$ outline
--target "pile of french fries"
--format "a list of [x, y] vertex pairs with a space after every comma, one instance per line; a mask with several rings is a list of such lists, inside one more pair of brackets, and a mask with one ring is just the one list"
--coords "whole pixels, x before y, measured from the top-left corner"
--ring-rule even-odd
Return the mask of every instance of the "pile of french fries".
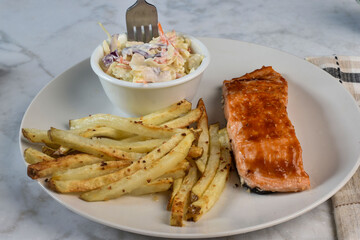
[[43, 130], [28, 128], [22, 129], [23, 136], [31, 142], [43, 144], [41, 151], [30, 147], [25, 150], [24, 157], [28, 165], [27, 172], [29, 177], [33, 179], [45, 178], [45, 181], [51, 189], [59, 193], [78, 193], [81, 199], [91, 202], [114, 199], [126, 194], [135, 195], [141, 195], [172, 190], [167, 207], [171, 213], [170, 222], [171, 226], [183, 226], [184, 221], [198, 221], [202, 215], [209, 211], [221, 195], [229, 175], [231, 160], [229, 140], [225, 129], [219, 130], [219, 124], [208, 125], [208, 118], [204, 102], [200, 99], [196, 108], [191, 110], [191, 102], [183, 100], [166, 108], [139, 118], [125, 118], [108, 114], [97, 114], [82, 118], [69, 121], [69, 130], [62, 130], [54, 128]]

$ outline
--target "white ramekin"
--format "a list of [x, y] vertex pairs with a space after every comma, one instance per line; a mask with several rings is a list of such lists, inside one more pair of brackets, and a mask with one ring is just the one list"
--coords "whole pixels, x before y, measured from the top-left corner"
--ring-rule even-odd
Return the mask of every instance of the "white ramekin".
[[203, 74], [210, 61], [210, 56], [207, 48], [200, 40], [188, 35], [182, 35], [191, 40], [191, 44], [192, 52], [201, 54], [205, 57], [199, 67], [193, 72], [181, 78], [165, 82], [143, 84], [145, 83], [135, 83], [117, 79], [105, 73], [101, 68], [99, 64], [100, 59], [104, 56], [102, 45], [99, 45], [92, 53], [90, 61], [92, 68], [99, 78], [105, 92], [111, 102], [123, 113], [132, 116], [141, 116], [160, 109], [183, 99], [192, 100], [196, 92]]

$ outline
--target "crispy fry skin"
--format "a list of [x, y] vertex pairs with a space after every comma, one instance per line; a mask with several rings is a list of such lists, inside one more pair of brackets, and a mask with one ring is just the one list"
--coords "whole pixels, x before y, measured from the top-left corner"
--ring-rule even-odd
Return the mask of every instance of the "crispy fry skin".
[[88, 179], [93, 178], [111, 173], [119, 170], [131, 164], [121, 161], [103, 161], [101, 162], [87, 165], [73, 169], [73, 168], [55, 172], [52, 176], [50, 181], [48, 182], [51, 184], [53, 180], [54, 181], [79, 180]]
[[264, 67], [239, 78], [228, 81], [224, 81], [223, 88], [223, 94], [225, 102], [224, 110], [227, 121], [227, 128], [229, 136], [232, 141], [232, 148], [235, 156], [238, 173], [250, 188], [257, 188], [266, 191], [283, 192], [302, 191], [310, 188], [310, 183], [308, 175], [303, 169], [302, 156], [302, 150], [299, 142], [295, 134], [295, 130], [287, 115], [288, 88], [286, 80], [278, 73], [273, 70], [272, 67]]
[[160, 178], [150, 182], [130, 192], [131, 195], [142, 195], [160, 192], [166, 191], [170, 188], [173, 183], [174, 180], [170, 177], [168, 178]]
[[35, 149], [31, 148], [26, 148], [24, 152], [24, 157], [27, 163], [32, 164], [34, 164], [40, 162], [46, 161], [50, 161], [54, 160], [54, 158], [50, 156]]
[[182, 128], [186, 127], [195, 122], [201, 117], [202, 113], [202, 109], [198, 108], [192, 110], [185, 115], [176, 119], [173, 120], [165, 123], [159, 126], [166, 126], [170, 128]]
[[60, 130], [55, 128], [51, 128], [48, 132], [49, 138], [54, 142], [66, 147], [97, 156], [106, 160], [138, 160], [143, 155], [139, 153], [134, 153], [122, 151], [122, 150], [111, 147], [98, 143], [94, 140], [79, 136], [68, 131]]
[[190, 163], [185, 159], [183, 161], [178, 164], [175, 168], [167, 172], [163, 175], [162, 174], [161, 178], [166, 178], [170, 177], [174, 179], [175, 180], [179, 178], [183, 178], [186, 174], [188, 171], [190, 167]]
[[198, 178], [197, 169], [195, 165], [196, 164], [192, 164], [188, 173], [184, 178], [184, 179], [175, 196], [172, 203], [171, 210], [170, 225], [172, 226], [176, 226], [180, 227], [183, 226], [183, 220], [185, 220], [185, 218], [187, 210], [189, 203], [189, 197], [191, 189], [196, 182]]
[[151, 151], [155, 148], [159, 146], [165, 141], [168, 139], [152, 139], [141, 141], [128, 143], [111, 139], [105, 138], [93, 138], [91, 139], [100, 144], [106, 145], [111, 147], [125, 151], [131, 152], [146, 153]]
[[220, 161], [220, 145], [218, 133], [219, 128], [219, 124], [218, 123], [216, 124], [210, 125], [209, 129], [210, 135], [210, 143], [209, 158], [203, 174], [193, 187], [191, 191], [191, 202], [193, 202], [200, 198], [207, 188], [211, 182], [215, 175]]
[[52, 161], [44, 161], [29, 165], [27, 169], [28, 176], [33, 179], [49, 176], [57, 171], [67, 169], [75, 168], [103, 161], [102, 159], [92, 155], [86, 154], [77, 154], [75, 155], [70, 155], [51, 160]]
[[56, 148], [56, 147], [49, 138], [47, 132], [47, 130], [43, 130], [31, 128], [23, 128], [22, 131], [23, 136], [28, 140], [31, 142], [36, 143], [44, 143], [51, 146]]
[[174, 180], [172, 187], [172, 190], [171, 195], [168, 202], [167, 206], [167, 210], [169, 211], [171, 210], [173, 201], [181, 186], [183, 180], [183, 176], [182, 178], [178, 178]]
[[195, 161], [196, 164], [199, 170], [199, 171], [203, 173], [205, 171], [205, 167], [208, 159], [209, 149], [209, 136], [208, 121], [208, 117], [204, 102], [202, 99], [199, 99], [197, 107], [198, 108], [202, 109], [202, 114], [198, 121], [197, 125], [197, 129], [201, 129], [201, 133], [199, 135], [198, 143], [198, 147], [200, 147], [203, 149], [203, 153], [201, 157]]
[[185, 114], [191, 110], [191, 103], [186, 100], [182, 100], [178, 102], [173, 104], [166, 108], [162, 109], [158, 111], [144, 116], [139, 119], [145, 123], [145, 124], [158, 125], [172, 120], [179, 117], [181, 114]]

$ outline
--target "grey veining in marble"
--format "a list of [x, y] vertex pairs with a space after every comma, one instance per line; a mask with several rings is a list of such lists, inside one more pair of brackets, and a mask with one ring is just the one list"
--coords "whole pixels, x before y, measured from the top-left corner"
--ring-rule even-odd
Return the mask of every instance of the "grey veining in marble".
[[[30, 180], [26, 175], [26, 170], [18, 145], [19, 128], [23, 114], [33, 98], [51, 79], [76, 63], [88, 57], [93, 49], [106, 36], [96, 24], [101, 21], [111, 33], [125, 31], [125, 10], [135, 1], [92, 1], [88, 0], [74, 1], [50, 1], [40, 0], [23, 1], [0, 0], [0, 230], [0, 239], [150, 239], [154, 238], [128, 233], [95, 223], [71, 212], [48, 196], [35, 181]], [[165, 27], [197, 36], [208, 37], [227, 38], [256, 43], [285, 51], [300, 57], [338, 54], [343, 55], [360, 55], [360, 5], [354, 0], [306, 0], [302, 1], [288, 0], [278, 0], [274, 1], [260, 0], [249, 1], [211, 0], [190, 1], [186, 0], [151, 1], [157, 6], [161, 23]], [[288, 222], [260, 231], [219, 239], [335, 239], [335, 232], [331, 204], [327, 201], [311, 211]]]

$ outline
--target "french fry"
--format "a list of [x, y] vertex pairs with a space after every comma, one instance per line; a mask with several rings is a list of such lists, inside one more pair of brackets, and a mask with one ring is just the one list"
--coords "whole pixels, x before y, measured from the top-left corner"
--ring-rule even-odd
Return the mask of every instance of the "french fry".
[[[114, 128], [96, 126], [92, 128], [84, 128], [71, 130], [69, 131], [73, 133], [87, 138], [96, 137], [107, 137], [117, 139], [119, 139], [131, 136], [133, 134], [125, 133]], [[58, 148], [57, 153], [56, 151], [55, 155], [64, 155], [72, 149], [60, 146], [59, 149], [57, 145], [55, 144], [49, 139], [47, 130], [43, 130], [32, 128], [23, 128], [22, 131], [24, 137], [30, 141], [36, 143], [44, 143], [48, 145], [46, 146], [51, 146], [52, 148]]]
[[26, 150], [25, 148], [24, 155], [25, 161], [30, 164], [34, 164], [39, 162], [48, 161], [52, 161], [56, 159], [48, 155], [33, 148], [27, 148]]
[[190, 192], [193, 186], [196, 182], [198, 177], [197, 170], [198, 172], [197, 167], [193, 164], [190, 168], [190, 169], [187, 175], [185, 176], [183, 181], [173, 200], [171, 210], [170, 225], [173, 226], [183, 226], [183, 221], [185, 218], [187, 209], [189, 204], [189, 200]]
[[151, 138], [142, 136], [134, 135], [136, 136], [131, 136], [131, 137], [119, 140], [119, 142], [126, 143], [131, 143], [139, 141], [143, 141], [148, 140], [153, 138]]
[[175, 181], [173, 182], [171, 195], [168, 202], [167, 206], [167, 210], [169, 211], [171, 210], [173, 201], [181, 186], [183, 179], [184, 178], [178, 178], [173, 180]]
[[[96, 127], [88, 128], [83, 128], [70, 130], [71, 132], [83, 137], [89, 138], [98, 137], [102, 137], [114, 139], [118, 140], [121, 139], [125, 139], [129, 137], [133, 136], [133, 134], [119, 130], [113, 128], [100, 126], [94, 126]], [[59, 155], [60, 154], [66, 154], [71, 149], [61, 146], [58, 150]]]
[[153, 193], [162, 192], [169, 190], [171, 186], [174, 181], [172, 178], [161, 178], [150, 182], [136, 189], [129, 193], [132, 195], [138, 196], [141, 195], [149, 194]]
[[98, 143], [118, 149], [125, 151], [128, 151], [142, 153], [146, 153], [151, 151], [155, 148], [162, 144], [167, 139], [151, 139], [142, 141], [134, 142], [129, 143], [115, 140], [106, 138], [93, 138], [94, 141]]
[[[88, 128], [83, 128], [70, 130], [70, 132], [86, 138], [101, 137], [105, 137], [115, 139], [121, 139], [126, 138], [133, 135], [129, 133], [112, 128], [99, 126], [94, 126], [96, 127]], [[68, 153], [71, 149], [67, 147], [61, 146], [60, 146], [56, 152], [57, 155], [64, 155]]]
[[219, 128], [219, 124], [212, 124], [214, 125], [210, 125], [209, 129], [210, 137], [210, 153], [208, 161], [203, 174], [196, 184], [194, 186], [191, 191], [191, 202], [193, 202], [199, 199], [205, 191], [206, 189], [209, 185], [214, 177], [219, 164], [220, 158], [220, 146], [218, 132]]
[[229, 137], [226, 128], [223, 128], [218, 131], [219, 136], [219, 141], [221, 149], [221, 151], [227, 152], [226, 153], [227, 159], [230, 163], [231, 161], [231, 154], [230, 156], [231, 147]]
[[181, 142], [166, 155], [159, 160], [150, 165], [149, 167], [143, 168], [137, 171], [133, 175], [120, 179], [120, 180], [92, 191], [81, 194], [80, 198], [86, 201], [98, 201], [107, 200], [119, 197], [127, 193], [131, 192], [135, 189], [145, 184], [150, 181], [159, 177], [168, 171], [173, 168], [186, 157], [193, 141], [194, 141], [194, 136], [192, 133], [188, 133]]
[[77, 154], [75, 155], [70, 155], [51, 160], [52, 161], [44, 161], [29, 165], [27, 169], [27, 173], [30, 178], [35, 179], [49, 176], [57, 171], [66, 169], [75, 168], [90, 164], [97, 163], [103, 161], [103, 159], [97, 157], [92, 155], [86, 154]]
[[221, 157], [219, 166], [216, 172], [215, 176], [210, 184], [202, 196], [196, 201], [192, 203], [189, 207], [187, 215], [187, 220], [194, 221], [198, 221], [202, 215], [209, 211], [212, 208], [219, 198], [225, 187], [229, 174], [231, 162], [230, 146], [229, 139], [225, 128], [219, 131], [219, 138], [221, 146]]
[[74, 192], [81, 192], [93, 190], [112, 183], [118, 181], [131, 175], [135, 173], [140, 169], [147, 168], [156, 161], [162, 157], [166, 154], [178, 144], [184, 137], [180, 134], [176, 134], [166, 142], [139, 160], [134, 162], [127, 167], [115, 172], [93, 178], [80, 180], [74, 180], [58, 181], [55, 179], [51, 179], [50, 182], [53, 190], [63, 193]]
[[109, 161], [114, 160], [136, 160], [140, 159], [143, 155], [139, 153], [126, 152], [118, 149], [101, 144], [96, 143], [94, 140], [79, 136], [68, 131], [61, 130], [53, 128], [51, 128], [48, 132], [50, 140], [62, 146], [77, 150], [86, 153], [91, 154]]
[[170, 177], [174, 179], [181, 178], [183, 178], [186, 174], [188, 171], [190, 167], [190, 163], [185, 159], [183, 161], [178, 164], [175, 168], [170, 170], [160, 177], [162, 178], [166, 178]]
[[195, 161], [196, 164], [200, 172], [203, 173], [205, 169], [206, 164], [208, 160], [209, 150], [209, 144], [210, 140], [209, 139], [208, 118], [206, 110], [204, 103], [202, 99], [201, 98], [198, 102], [197, 108], [201, 108], [202, 110], [202, 114], [197, 124], [197, 128], [202, 130], [199, 136], [197, 145], [203, 149], [203, 153], [201, 157]]
[[58, 146], [55, 146], [49, 138], [47, 132], [47, 130], [43, 130], [32, 128], [22, 128], [22, 132], [23, 136], [31, 142], [36, 143], [44, 143], [53, 147], [55, 148]]
[[197, 121], [198, 121], [202, 114], [202, 109], [198, 108], [192, 110], [185, 115], [183, 116], [168, 122], [166, 122], [160, 125], [161, 126], [172, 128], [184, 128]]
[[158, 125], [169, 121], [178, 117], [182, 114], [189, 112], [191, 109], [191, 103], [186, 100], [182, 100], [178, 102], [169, 106], [169, 107], [165, 108], [153, 113], [144, 116], [139, 119], [145, 123], [145, 124]]
[[71, 131], [78, 134], [79, 135], [87, 138], [98, 137], [105, 137], [115, 139], [123, 139], [128, 137], [132, 134], [122, 131], [118, 130], [113, 128], [100, 126], [95, 126], [97, 127], [81, 129], [69, 130]]
[[[150, 125], [146, 125], [140, 120], [132, 120], [112, 115], [108, 114], [96, 114], [96, 118], [89, 120], [92, 124], [96, 124], [105, 126], [135, 134], [142, 136], [154, 138], [166, 138], [170, 137], [175, 133], [180, 132], [184, 132], [180, 129], [174, 129], [157, 126]], [[75, 124], [71, 122], [76, 120], [74, 120], [70, 121], [71, 125]]]
[[[109, 115], [111, 114], [104, 114], [101, 113], [97, 114], [93, 114], [82, 118], [69, 120], [69, 129], [73, 131], [79, 129], [83, 129], [99, 127], [106, 127], [101, 121], [104, 117], [105, 115]], [[125, 119], [125, 118], [113, 115], [111, 115], [118, 119]]]
[[53, 174], [51, 178], [52, 181], [79, 180], [81, 180], [93, 178], [111, 173], [119, 170], [125, 167], [129, 166], [129, 163], [120, 161], [103, 161], [99, 163], [96, 163], [72, 169], [68, 169], [63, 171], [58, 171]]

